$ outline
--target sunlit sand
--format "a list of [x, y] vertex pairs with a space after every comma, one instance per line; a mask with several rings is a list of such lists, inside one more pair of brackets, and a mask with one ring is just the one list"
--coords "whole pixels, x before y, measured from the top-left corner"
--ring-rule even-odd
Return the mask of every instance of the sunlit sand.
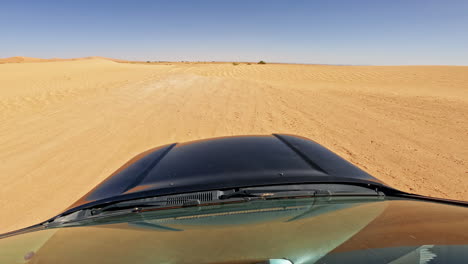
[[219, 136], [282, 133], [302, 135], [320, 143], [386, 183], [406, 191], [438, 197], [468, 200], [468, 67], [442, 66], [339, 66], [270, 64], [263, 65], [191, 63], [131, 64], [96, 58], [68, 61], [42, 62], [29, 59], [22, 60], [30, 63], [0, 63], [0, 209], [0, 233], [34, 224], [55, 215], [79, 198], [128, 160], [139, 153], [159, 145]]

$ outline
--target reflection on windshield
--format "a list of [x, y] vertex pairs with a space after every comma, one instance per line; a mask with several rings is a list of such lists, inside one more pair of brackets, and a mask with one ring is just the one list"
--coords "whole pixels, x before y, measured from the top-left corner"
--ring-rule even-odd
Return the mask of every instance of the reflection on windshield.
[[[332, 201], [310, 199], [295, 199], [256, 201], [239, 204], [213, 206], [209, 208], [198, 207], [177, 209], [133, 215], [129, 221], [122, 223], [113, 223], [106, 225], [58, 229], [58, 233], [47, 242], [34, 256], [45, 263], [57, 263], [81, 263], [80, 259], [84, 251], [76, 252], [76, 248], [86, 249], [88, 263], [110, 262], [115, 263], [130, 263], [137, 259], [141, 263], [188, 263], [187, 258], [190, 258], [190, 263], [219, 263], [231, 260], [258, 260], [287, 258], [296, 263], [308, 263], [316, 261], [357, 233], [385, 210], [388, 202], [369, 199], [361, 201], [357, 200], [336, 199]], [[142, 251], [145, 256], [142, 260]]]
[[51, 229], [37, 232], [28, 233], [21, 235], [14, 236], [7, 239], [0, 239], [0, 263], [4, 264], [11, 263], [27, 263], [31, 259], [35, 258], [38, 251], [59, 229]]
[[376, 198], [317, 198], [284, 199], [276, 200], [256, 200], [252, 202], [191, 207], [132, 214], [90, 222], [85, 220], [80, 226], [45, 230], [16, 236], [0, 240], [0, 263], [82, 263], [82, 256], [86, 255], [86, 263], [200, 263], [215, 264], [237, 263], [241, 264], [264, 263], [272, 259], [287, 259], [296, 264], [306, 263], [461, 263], [468, 258], [467, 241], [468, 215], [466, 208], [458, 206], [445, 206], [437, 203], [403, 200], [388, 200]]
[[405, 264], [416, 263], [420, 264], [453, 263], [467, 263], [468, 259], [468, 245], [423, 245], [421, 246], [406, 246], [402, 247], [380, 248], [337, 253], [327, 255], [315, 263], [319, 264], [332, 263], [349, 263], [350, 260], [359, 260], [359, 263], [364, 264], [380, 263], [397, 264]]

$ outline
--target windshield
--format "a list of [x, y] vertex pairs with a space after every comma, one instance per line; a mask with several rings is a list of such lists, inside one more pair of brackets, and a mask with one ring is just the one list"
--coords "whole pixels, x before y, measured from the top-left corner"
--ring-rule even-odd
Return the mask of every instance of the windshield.
[[[376, 198], [371, 197], [313, 197], [289, 199], [259, 200], [241, 203], [200, 206], [129, 214], [78, 223], [66, 228], [53, 228], [0, 240], [0, 260], [4, 263], [9, 263], [27, 256], [28, 263], [82, 263], [82, 255], [86, 256], [87, 263], [262, 263], [270, 259], [287, 259], [294, 263], [339, 263], [348, 262], [371, 263], [462, 263], [467, 256], [467, 233], [459, 231], [468, 229], [466, 220], [468, 214], [465, 208], [428, 202]], [[426, 259], [432, 262], [417, 262]]]

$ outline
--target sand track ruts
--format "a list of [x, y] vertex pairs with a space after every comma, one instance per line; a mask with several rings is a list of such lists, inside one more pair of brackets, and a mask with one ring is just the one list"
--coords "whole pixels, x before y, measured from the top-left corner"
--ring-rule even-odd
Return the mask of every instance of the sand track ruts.
[[308, 137], [324, 145], [389, 184], [407, 191], [440, 197], [468, 200], [468, 67], [432, 66], [405, 66], [391, 67], [351, 66], [210, 64], [146, 65], [117, 63], [103, 60], [86, 60], [66, 62], [12, 64], [0, 64], [0, 233], [38, 222], [56, 214], [83, 195], [134, 155], [158, 145], [210, 137], [246, 134], [290, 133]]

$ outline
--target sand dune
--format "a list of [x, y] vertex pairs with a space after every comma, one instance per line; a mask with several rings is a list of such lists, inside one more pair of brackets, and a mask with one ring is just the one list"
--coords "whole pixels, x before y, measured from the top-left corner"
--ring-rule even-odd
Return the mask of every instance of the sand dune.
[[28, 57], [20, 56], [14, 56], [16, 57], [2, 58], [0, 59], [0, 63], [18, 63], [37, 62], [41, 62], [53, 60], [58, 60], [56, 59], [45, 59]]
[[152, 147], [173, 142], [228, 135], [284, 133], [297, 134], [314, 139], [390, 185], [408, 191], [439, 197], [468, 200], [468, 67], [430, 66], [373, 67], [369, 66], [259, 65], [203, 64], [151, 65], [118, 63], [102, 59], [90, 59], [46, 63], [4, 64], [0, 66], [0, 233], [22, 227], [48, 218], [59, 212], [83, 195], [130, 158]]
[[96, 56], [77, 58], [64, 59], [62, 58], [53, 58], [49, 59], [37, 58], [20, 56], [16, 56], [14, 57], [4, 58], [0, 58], [0, 64], [7, 63], [25, 63], [46, 62], [51, 62], [70, 61], [85, 60], [100, 59], [112, 61], [117, 62], [126, 62], [128, 61], [118, 59], [108, 58], [104, 57]]

